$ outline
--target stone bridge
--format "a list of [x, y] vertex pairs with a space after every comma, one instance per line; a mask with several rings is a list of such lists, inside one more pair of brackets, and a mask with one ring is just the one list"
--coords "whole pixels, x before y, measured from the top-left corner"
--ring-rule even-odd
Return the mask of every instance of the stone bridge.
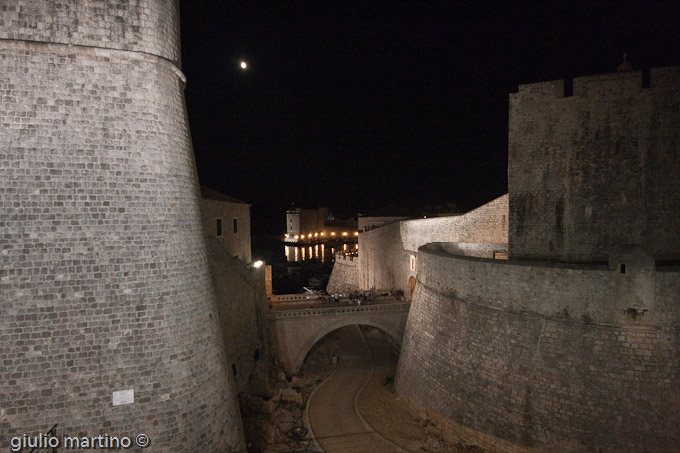
[[322, 338], [329, 333], [339, 328], [349, 325], [365, 325], [375, 327], [387, 333], [396, 344], [401, 346], [410, 307], [410, 303], [396, 300], [392, 303], [382, 303], [373, 305], [355, 306], [338, 306], [270, 311], [266, 316], [270, 329], [276, 341], [280, 361], [287, 373], [293, 374], [297, 373], [310, 349]]

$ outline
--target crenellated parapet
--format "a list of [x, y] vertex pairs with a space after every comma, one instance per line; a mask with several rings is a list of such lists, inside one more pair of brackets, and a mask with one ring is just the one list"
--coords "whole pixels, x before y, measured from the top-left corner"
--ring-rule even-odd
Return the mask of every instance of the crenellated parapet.
[[555, 99], [574, 97], [593, 98], [602, 96], [607, 97], [619, 97], [637, 93], [646, 88], [659, 88], [676, 86], [680, 81], [680, 67], [664, 67], [638, 71], [618, 73], [600, 74], [588, 76], [576, 77], [572, 79], [562, 79], [519, 85], [517, 93], [509, 94], [511, 103], [520, 100], [531, 100], [537, 102], [555, 102]]
[[667, 262], [680, 260], [680, 195], [678, 191], [680, 168], [680, 66], [575, 78], [570, 85], [561, 80], [519, 86], [518, 92], [510, 95], [508, 177], [510, 204], [509, 244], [511, 258], [575, 262], [607, 262], [614, 248], [628, 244], [641, 245], [658, 260]]

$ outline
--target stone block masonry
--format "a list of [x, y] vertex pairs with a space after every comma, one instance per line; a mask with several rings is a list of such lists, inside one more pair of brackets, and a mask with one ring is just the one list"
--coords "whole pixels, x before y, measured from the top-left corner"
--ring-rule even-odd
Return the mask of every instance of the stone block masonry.
[[335, 292], [346, 293], [359, 290], [358, 275], [358, 256], [346, 256], [341, 252], [335, 254], [335, 260], [332, 272], [327, 285], [326, 290], [331, 294]]
[[[183, 96], [184, 79], [179, 69], [178, 8], [177, 1], [71, 1], [6, 0], [0, 6], [0, 260], [0, 396], [0, 449], [8, 450], [10, 436], [45, 432], [57, 422], [61, 434], [96, 436], [148, 434], [156, 452], [237, 451], [245, 449], [234, 387], [219, 327], [199, 210], [199, 192]], [[114, 395], [125, 395], [124, 404], [114, 405]]]
[[619, 288], [627, 285], [629, 276], [607, 266], [584, 266], [485, 259], [452, 255], [439, 243], [420, 248], [418, 282], [406, 329], [396, 379], [397, 392], [427, 408], [477, 430], [515, 443], [555, 451], [674, 451], [680, 443], [680, 393], [676, 371], [680, 368], [680, 310], [677, 304], [680, 272], [678, 267], [658, 267], [654, 274], [653, 309], [635, 314], [621, 304]]
[[641, 245], [659, 261], [676, 261], [680, 260], [680, 165], [680, 88], [680, 67], [650, 69], [647, 79], [640, 71], [574, 78], [572, 96], [565, 96], [563, 80], [519, 86], [518, 93], [510, 94], [509, 129], [510, 258], [570, 262], [606, 262], [615, 247], [627, 244]]
[[359, 253], [358, 280], [360, 289], [367, 289], [374, 287], [380, 289], [400, 289], [407, 295], [410, 291], [409, 280], [416, 277], [417, 264], [413, 262], [417, 255], [418, 247], [431, 242], [490, 243], [505, 244], [508, 239], [508, 195], [504, 195], [462, 215], [398, 221], [359, 234]]
[[266, 295], [264, 274], [265, 268], [249, 268], [237, 257], [231, 255], [218, 239], [209, 237], [207, 240], [209, 261], [214, 285], [222, 335], [225, 341], [227, 362], [231, 369], [238, 392], [245, 391], [257, 363], [261, 360], [265, 363], [270, 357], [268, 346], [269, 342], [264, 319], [264, 308], [266, 304]]

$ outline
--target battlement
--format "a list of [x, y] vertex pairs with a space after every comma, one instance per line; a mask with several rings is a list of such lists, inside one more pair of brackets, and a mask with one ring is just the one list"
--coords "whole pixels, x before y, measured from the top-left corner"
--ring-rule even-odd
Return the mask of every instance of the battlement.
[[658, 88], [669, 87], [680, 83], [680, 66], [653, 68], [648, 70], [601, 74], [527, 84], [518, 86], [518, 92], [509, 94], [511, 101], [517, 98], [539, 100], [547, 100], [574, 97], [594, 98], [604, 96], [620, 96], [633, 93], [637, 93], [647, 88]]
[[173, 62], [179, 67], [180, 60], [179, 0], [162, 1], [158, 0], [140, 0], [132, 3], [127, 0], [109, 0], [105, 2], [85, 2], [78, 0], [63, 0], [59, 2], [48, 2], [41, 0], [4, 0], [2, 4], [2, 27], [0, 27], [0, 40], [30, 41], [123, 50], [141, 52], [159, 56]]

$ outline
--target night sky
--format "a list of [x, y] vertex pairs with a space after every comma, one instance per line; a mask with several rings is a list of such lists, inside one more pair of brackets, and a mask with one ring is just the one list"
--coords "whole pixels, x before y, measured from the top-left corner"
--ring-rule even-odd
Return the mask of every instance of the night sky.
[[[507, 145], [508, 93], [516, 91], [519, 84], [616, 71], [625, 51], [635, 69], [680, 64], [680, 2], [503, 2], [361, 2], [354, 6], [338, 6], [346, 2], [306, 1], [278, 7], [269, 3], [184, 0], [181, 4], [183, 70], [187, 76], [186, 99], [200, 183], [253, 204], [253, 230], [284, 230], [285, 208], [293, 202], [302, 207], [326, 206], [338, 214], [370, 213], [383, 206], [456, 202], [461, 209], [468, 210], [507, 192]], [[242, 59], [250, 66], [244, 71], [238, 66]]]

